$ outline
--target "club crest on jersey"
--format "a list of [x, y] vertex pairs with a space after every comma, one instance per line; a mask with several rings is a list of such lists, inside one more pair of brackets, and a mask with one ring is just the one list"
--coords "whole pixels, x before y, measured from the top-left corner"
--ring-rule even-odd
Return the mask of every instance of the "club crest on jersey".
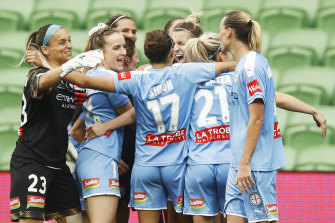
[[99, 187], [100, 185], [100, 179], [98, 178], [89, 178], [91, 179], [86, 179], [82, 181], [82, 182], [85, 192], [88, 190]]
[[128, 72], [118, 73], [118, 79], [119, 81], [129, 79], [131, 79], [131, 75], [130, 71], [126, 71]]
[[249, 201], [252, 205], [256, 206], [260, 206], [262, 204], [262, 200], [259, 194], [260, 193], [255, 192], [253, 194], [252, 192], [249, 196]]
[[109, 179], [109, 186], [111, 190], [120, 190], [119, 181], [116, 179]]
[[19, 197], [13, 197], [15, 198], [11, 198], [10, 201], [10, 210], [12, 210], [16, 209], [20, 207], [20, 201]]
[[180, 207], [184, 206], [183, 205], [183, 196], [177, 196], [177, 208]]
[[146, 192], [134, 192], [134, 199], [135, 203], [142, 203], [146, 202], [147, 198], [147, 196]]
[[247, 84], [248, 89], [250, 96], [256, 95], [254, 94], [258, 92], [262, 92], [262, 91], [256, 78], [255, 80], [254, 80]]
[[28, 195], [27, 200], [27, 209], [31, 207], [44, 208], [45, 204], [45, 198], [40, 196], [30, 195]]
[[278, 211], [277, 204], [271, 204], [269, 205], [265, 205], [267, 213], [267, 216], [274, 215], [278, 214]]
[[203, 198], [199, 198], [197, 199], [189, 199], [190, 205], [191, 210], [196, 210], [203, 209], [205, 206], [204, 200]]

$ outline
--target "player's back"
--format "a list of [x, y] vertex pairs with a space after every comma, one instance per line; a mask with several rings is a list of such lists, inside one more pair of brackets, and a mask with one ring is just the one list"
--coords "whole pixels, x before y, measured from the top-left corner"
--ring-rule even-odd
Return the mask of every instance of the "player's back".
[[198, 84], [214, 77], [215, 68], [214, 64], [200, 64], [192, 65], [183, 64], [181, 65], [168, 66], [162, 69], [156, 69], [150, 68], [143, 72], [132, 72], [128, 73], [129, 76], [123, 79], [119, 77], [115, 85], [118, 92], [133, 94], [137, 121], [136, 148], [135, 163], [147, 166], [160, 166], [176, 164], [183, 162], [187, 154], [185, 147], [188, 134], [189, 120], [193, 97]]
[[190, 129], [188, 161], [189, 164], [210, 164], [229, 163], [231, 159], [230, 142], [230, 115], [229, 106], [231, 90], [234, 72], [228, 72], [219, 75], [214, 79], [203, 83], [198, 87], [193, 100], [190, 123]]

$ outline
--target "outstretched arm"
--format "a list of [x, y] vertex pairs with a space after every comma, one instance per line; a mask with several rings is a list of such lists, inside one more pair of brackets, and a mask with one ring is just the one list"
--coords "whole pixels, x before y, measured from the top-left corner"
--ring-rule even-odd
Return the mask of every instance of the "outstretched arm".
[[297, 98], [287, 94], [279, 92], [276, 92], [276, 103], [277, 107], [279, 107], [283, 109], [291, 111], [304, 113], [312, 115], [314, 120], [319, 128], [320, 127], [321, 127], [322, 135], [326, 137], [327, 131], [327, 126], [326, 119], [322, 113], [313, 106], [306, 103], [298, 99]]
[[220, 74], [224, 72], [231, 71], [235, 70], [236, 66], [237, 63], [234, 61], [230, 62], [215, 62], [215, 73], [216, 75]]

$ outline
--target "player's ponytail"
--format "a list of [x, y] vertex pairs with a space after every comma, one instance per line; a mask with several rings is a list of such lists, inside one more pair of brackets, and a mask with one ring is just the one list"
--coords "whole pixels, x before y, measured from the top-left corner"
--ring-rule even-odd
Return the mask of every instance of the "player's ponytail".
[[237, 39], [249, 45], [249, 47], [257, 52], [261, 52], [262, 37], [262, 33], [261, 28], [258, 22], [252, 19], [252, 17], [248, 14], [244, 12], [240, 11], [232, 11], [228, 13], [227, 13], [222, 21], [225, 28], [230, 28], [234, 29], [236, 36]]

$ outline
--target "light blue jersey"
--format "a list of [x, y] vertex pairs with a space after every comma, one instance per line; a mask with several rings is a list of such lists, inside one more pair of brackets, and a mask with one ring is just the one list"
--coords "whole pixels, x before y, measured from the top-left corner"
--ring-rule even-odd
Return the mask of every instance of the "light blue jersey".
[[276, 109], [275, 88], [270, 67], [267, 60], [260, 54], [250, 50], [240, 61], [237, 66], [235, 72], [232, 89], [231, 118], [231, 147], [233, 152], [232, 167], [238, 170], [240, 163], [241, 157], [244, 147], [246, 137], [246, 133], [250, 115], [248, 107], [255, 99], [259, 98], [263, 100], [264, 104], [264, 122], [251, 162], [251, 171], [269, 171], [276, 170], [286, 165], [284, 151], [280, 131], [277, 120]]
[[[87, 100], [83, 106], [83, 113], [80, 118], [84, 117], [86, 127], [87, 127], [95, 123], [103, 123], [112, 119], [113, 119], [119, 115], [114, 109], [126, 104], [129, 100], [127, 96], [121, 94], [113, 93], [106, 92], [97, 90], [87, 89]], [[123, 132], [123, 128], [119, 128], [105, 134], [101, 136], [90, 140], [86, 140], [82, 143], [80, 148], [86, 148], [91, 149], [108, 156], [119, 162], [122, 146]], [[87, 75], [96, 77], [101, 76], [112, 76], [113, 72], [101, 67], [89, 71]]]
[[189, 145], [188, 164], [213, 164], [230, 163], [231, 158], [230, 141], [230, 119], [229, 108], [231, 89], [233, 78], [233, 72], [219, 74], [215, 79], [202, 83], [198, 88], [194, 96], [191, 115]]
[[150, 68], [142, 72], [135, 71], [118, 74], [113, 75], [115, 86], [117, 92], [133, 95], [137, 121], [136, 145], [135, 164], [146, 166], [160, 166], [178, 164], [182, 163], [187, 154], [187, 138], [189, 130], [189, 122], [192, 103], [195, 92], [200, 83], [214, 78], [215, 74], [215, 64], [193, 63], [188, 64], [179, 64], [166, 67], [162, 69], [154, 69]]

